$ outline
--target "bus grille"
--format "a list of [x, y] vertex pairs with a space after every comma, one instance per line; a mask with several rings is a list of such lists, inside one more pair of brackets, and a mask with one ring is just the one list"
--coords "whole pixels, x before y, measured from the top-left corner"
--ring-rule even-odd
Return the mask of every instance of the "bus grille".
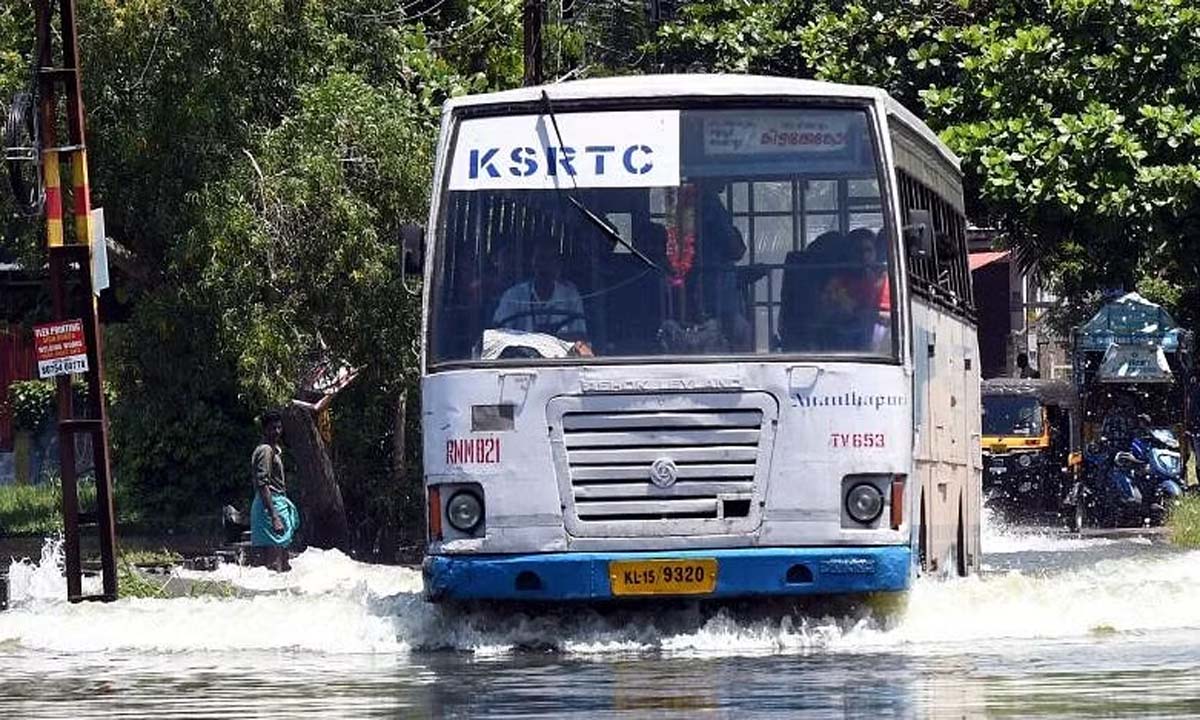
[[764, 443], [764, 423], [776, 414], [774, 399], [762, 393], [702, 394], [656, 398], [615, 396], [559, 398], [552, 402], [552, 430], [563, 496], [570, 499], [566, 522], [573, 534], [591, 537], [708, 534], [734, 534], [753, 530], [760, 522], [759, 508], [770, 443]]

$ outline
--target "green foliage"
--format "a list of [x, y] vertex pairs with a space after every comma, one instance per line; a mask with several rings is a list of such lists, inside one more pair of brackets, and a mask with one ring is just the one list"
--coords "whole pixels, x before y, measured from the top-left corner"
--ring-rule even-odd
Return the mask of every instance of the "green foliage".
[[15, 429], [34, 432], [40, 431], [54, 415], [55, 387], [53, 381], [43, 380], [18, 381], [9, 386], [9, 397], [7, 402]]
[[157, 550], [140, 549], [132, 550], [122, 550], [119, 555], [120, 559], [133, 565], [146, 567], [155, 566], [169, 566], [177, 564], [183, 561], [183, 557], [175, 551], [165, 548], [161, 548]]
[[117, 590], [119, 598], [144, 598], [157, 599], [166, 597], [166, 587], [169, 581], [169, 577], [161, 579], [151, 578], [139, 571], [136, 565], [119, 557], [117, 564]]
[[[29, 57], [34, 37], [26, 31], [32, 22], [32, 3], [4, 3], [0, 10], [0, 107], [6, 120], [10, 102], [16, 93], [30, 90], [32, 78]], [[0, 185], [0, 261], [6, 262], [17, 261], [27, 266], [39, 266], [42, 255], [39, 251], [37, 226], [19, 218], [8, 187], [7, 172], [4, 168], [4, 179]]]
[[882, 86], [925, 119], [963, 159], [970, 215], [978, 224], [999, 226], [1025, 262], [1038, 264], [1062, 296], [1077, 297], [1112, 287], [1143, 288], [1165, 301], [1184, 323], [1200, 323], [1200, 216], [1200, 9], [1186, 0], [1058, 0], [1034, 5], [1010, 0], [919, 0], [898, 4], [881, 0], [786, 0], [775, 4], [713, 0], [689, 5], [681, 21], [660, 34], [661, 56], [674, 66], [784, 74]]
[[[304, 366], [322, 352], [366, 368], [350, 391], [335, 403], [335, 462], [355, 527], [395, 525], [408, 498], [419, 491], [419, 464], [391, 457], [395, 401], [400, 392], [415, 385], [420, 300], [406, 292], [399, 276], [399, 226], [426, 218], [433, 147], [441, 105], [449, 96], [513, 85], [521, 74], [520, 0], [461, 0], [398, 4], [389, 0], [129, 0], [79, 0], [79, 14], [94, 205], [105, 207], [108, 234], [132, 252], [140, 272], [120, 278], [121, 290], [132, 297], [132, 316], [106, 330], [106, 364], [115, 399], [109, 409], [115, 478], [125, 500], [155, 525], [249, 499], [247, 460], [258, 435], [254, 417], [292, 396]], [[0, 20], [0, 90], [27, 84], [32, 30], [28, 7], [4, 6]], [[1, 241], [9, 251], [38, 233], [28, 223]], [[403, 466], [413, 488], [397, 486], [395, 471]]]
[[[60, 484], [56, 481], [35, 485], [16, 485], [0, 486], [0, 537], [8, 535], [46, 535], [62, 531], [62, 493]], [[90, 483], [82, 483], [77, 487], [80, 507], [93, 507], [95, 503], [95, 486]]]
[[1200, 497], [1189, 493], [1182, 500], [1171, 512], [1167, 522], [1167, 526], [1172, 543], [1181, 547], [1190, 548], [1200, 548]]
[[226, 581], [184, 580], [173, 576], [147, 572], [142, 569], [143, 564], [127, 558], [124, 554], [117, 559], [117, 578], [118, 594], [119, 598], [166, 599], [180, 597], [204, 597], [231, 598], [237, 596], [237, 589]]
[[711, 2], [689, 3], [683, 6], [679, 22], [665, 26], [660, 30], [656, 45], [656, 56], [670, 68], [680, 70], [749, 73], [802, 77], [812, 75], [805, 53], [800, 52], [797, 30], [806, 24], [819, 3], [801, 0], [790, 2], [755, 2], [747, 0], [716, 0]]
[[15, 40], [12, 44], [0, 45], [0, 90], [7, 94], [24, 87], [29, 79], [28, 49], [32, 47], [32, 35], [24, 43], [14, 42], [24, 34], [32, 12], [30, 4], [14, 3], [0, 7], [0, 37]]
[[[57, 414], [56, 403], [56, 385], [53, 379], [18, 381], [10, 385], [8, 404], [13, 420], [15, 429], [40, 433]], [[71, 385], [74, 407], [85, 412], [89, 404], [89, 393], [87, 387], [80, 376], [73, 376]], [[111, 404], [114, 398], [110, 387], [106, 395], [107, 402]]]
[[109, 378], [120, 398], [110, 408], [112, 454], [115, 478], [126, 499], [155, 524], [168, 523], [196, 513], [215, 513], [221, 504], [241, 499], [248, 491], [248, 459], [256, 438], [252, 411], [239, 399], [234, 366], [217, 345], [214, 319], [183, 290], [164, 289], [141, 296], [137, 310], [127, 323], [109, 327]]
[[332, 353], [357, 365], [372, 365], [376, 378], [395, 384], [412, 364], [411, 344], [416, 328], [413, 317], [396, 310], [415, 311], [397, 276], [399, 225], [423, 218], [432, 162], [433, 119], [414, 97], [398, 91], [375, 89], [351, 74], [332, 74], [317, 86], [301, 89], [299, 111], [263, 135], [227, 179], [203, 197], [210, 210], [188, 239], [211, 250], [214, 256], [199, 279], [198, 288], [215, 309], [235, 309], [220, 315], [217, 343], [235, 353], [241, 393], [263, 404], [276, 404], [291, 396], [307, 359], [302, 351], [326, 344]]

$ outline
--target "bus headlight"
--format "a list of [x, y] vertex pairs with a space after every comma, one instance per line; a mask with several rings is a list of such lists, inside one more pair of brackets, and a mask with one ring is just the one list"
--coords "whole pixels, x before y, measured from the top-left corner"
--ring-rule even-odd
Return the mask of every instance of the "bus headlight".
[[853, 486], [846, 495], [846, 509], [851, 518], [862, 524], [869, 524], [875, 521], [881, 514], [884, 504], [883, 496], [876, 486], [870, 483], [860, 483]]
[[1017, 463], [1023, 468], [1028, 468], [1032, 463], [1032, 458], [1030, 454], [1026, 453], [1018, 456], [1017, 459]]
[[476, 529], [483, 520], [483, 502], [474, 492], [463, 490], [452, 495], [446, 507], [446, 513], [449, 523], [456, 529], [465, 533], [469, 533]]

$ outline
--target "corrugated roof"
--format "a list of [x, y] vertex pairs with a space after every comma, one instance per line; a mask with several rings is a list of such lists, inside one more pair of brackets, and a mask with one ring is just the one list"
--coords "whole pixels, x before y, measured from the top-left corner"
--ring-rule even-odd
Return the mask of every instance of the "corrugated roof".
[[971, 253], [969, 256], [969, 269], [973, 271], [995, 262], [1008, 259], [1011, 251], [990, 251], [986, 252]]

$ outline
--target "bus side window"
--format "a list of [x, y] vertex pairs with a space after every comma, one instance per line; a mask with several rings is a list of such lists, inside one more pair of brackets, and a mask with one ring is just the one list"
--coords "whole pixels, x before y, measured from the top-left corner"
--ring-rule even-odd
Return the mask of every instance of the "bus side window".
[[966, 221], [963, 213], [948, 201], [904, 171], [899, 169], [897, 173], [905, 224], [909, 222], [909, 208], [929, 211], [934, 227], [934, 251], [931, 258], [908, 255], [908, 267], [914, 290], [920, 294], [940, 301], [967, 315], [973, 314], [972, 286], [968, 266], [966, 243]]

